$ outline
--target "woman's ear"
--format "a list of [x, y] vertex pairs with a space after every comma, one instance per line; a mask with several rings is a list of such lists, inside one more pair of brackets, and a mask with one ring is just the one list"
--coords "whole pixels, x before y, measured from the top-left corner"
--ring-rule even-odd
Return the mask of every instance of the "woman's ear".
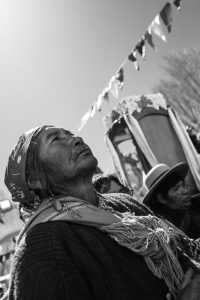
[[157, 200], [160, 204], [166, 205], [168, 201], [167, 200], [165, 197], [162, 197], [164, 196], [160, 193], [159, 192], [156, 196]]

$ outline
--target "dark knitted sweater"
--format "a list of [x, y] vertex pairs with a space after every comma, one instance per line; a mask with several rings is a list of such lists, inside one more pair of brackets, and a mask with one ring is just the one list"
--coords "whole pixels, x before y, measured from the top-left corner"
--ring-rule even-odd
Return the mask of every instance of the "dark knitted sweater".
[[[84, 225], [75, 224], [64, 221], [53, 221], [39, 224], [32, 228], [22, 239], [16, 251], [12, 267], [12, 273], [10, 286], [9, 299], [24, 300], [105, 300], [164, 300], [168, 291], [164, 281], [155, 277], [146, 264], [142, 256], [137, 255], [126, 248], [119, 245], [105, 233], [96, 228]], [[106, 209], [114, 209], [121, 212], [130, 211], [134, 211], [136, 215], [145, 215], [149, 213], [147, 208], [135, 201], [130, 197], [113, 194], [105, 197], [100, 203], [100, 207], [106, 206]]]

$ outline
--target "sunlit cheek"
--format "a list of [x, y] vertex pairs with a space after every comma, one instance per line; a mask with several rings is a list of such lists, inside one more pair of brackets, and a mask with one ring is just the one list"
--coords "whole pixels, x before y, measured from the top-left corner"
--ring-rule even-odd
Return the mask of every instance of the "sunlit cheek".
[[49, 155], [49, 156], [43, 163], [45, 171], [49, 178], [54, 179], [64, 177], [68, 174], [70, 175], [73, 171], [73, 161], [72, 161], [67, 157], [60, 154], [54, 153], [53, 155]]
[[71, 161], [68, 157], [62, 157], [58, 155], [58, 156], [55, 157], [54, 162], [55, 166], [57, 170], [57, 171], [61, 172], [61, 173], [66, 175], [68, 173], [73, 172], [74, 167], [74, 163], [72, 159]]

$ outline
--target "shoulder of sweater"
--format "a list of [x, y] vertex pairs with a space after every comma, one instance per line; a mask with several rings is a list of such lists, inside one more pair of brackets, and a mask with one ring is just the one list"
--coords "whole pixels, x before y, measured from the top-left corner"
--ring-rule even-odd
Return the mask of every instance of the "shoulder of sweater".
[[67, 247], [71, 248], [76, 247], [80, 243], [81, 245], [80, 237], [86, 239], [93, 236], [98, 236], [103, 233], [95, 227], [88, 226], [79, 224], [71, 223], [62, 220], [60, 221], [55, 221], [40, 223], [31, 228], [23, 237], [20, 242], [17, 248], [17, 255], [23, 256], [25, 252], [31, 253], [37, 256], [38, 254], [38, 260], [41, 254], [45, 255], [45, 259], [46, 259], [59, 249]]
[[66, 236], [69, 240], [69, 238], [76, 235], [77, 234], [87, 234], [88, 231], [99, 231], [96, 227], [92, 227], [88, 225], [83, 225], [75, 222], [71, 222], [62, 220], [54, 220], [56, 221], [45, 222], [39, 223], [30, 229], [26, 235], [25, 233], [25, 238], [27, 239], [31, 238], [32, 239], [36, 238], [40, 238], [42, 243], [45, 240], [51, 240], [55, 241], [57, 239], [65, 239]]

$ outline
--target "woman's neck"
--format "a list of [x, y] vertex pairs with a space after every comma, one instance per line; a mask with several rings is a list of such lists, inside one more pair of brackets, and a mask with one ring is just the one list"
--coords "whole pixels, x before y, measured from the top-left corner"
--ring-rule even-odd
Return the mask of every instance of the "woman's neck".
[[87, 182], [84, 180], [78, 182], [72, 181], [74, 182], [68, 182], [62, 185], [61, 185], [54, 187], [53, 194], [57, 196], [71, 196], [77, 198], [82, 199], [96, 206], [98, 205], [98, 199], [97, 194], [92, 185], [92, 183], [91, 181], [87, 181]]
[[98, 199], [97, 194], [92, 186], [86, 187], [85, 185], [84, 187], [80, 186], [78, 187], [75, 188], [77, 189], [72, 189], [70, 193], [70, 195], [77, 198], [82, 199], [96, 206], [98, 205]]

